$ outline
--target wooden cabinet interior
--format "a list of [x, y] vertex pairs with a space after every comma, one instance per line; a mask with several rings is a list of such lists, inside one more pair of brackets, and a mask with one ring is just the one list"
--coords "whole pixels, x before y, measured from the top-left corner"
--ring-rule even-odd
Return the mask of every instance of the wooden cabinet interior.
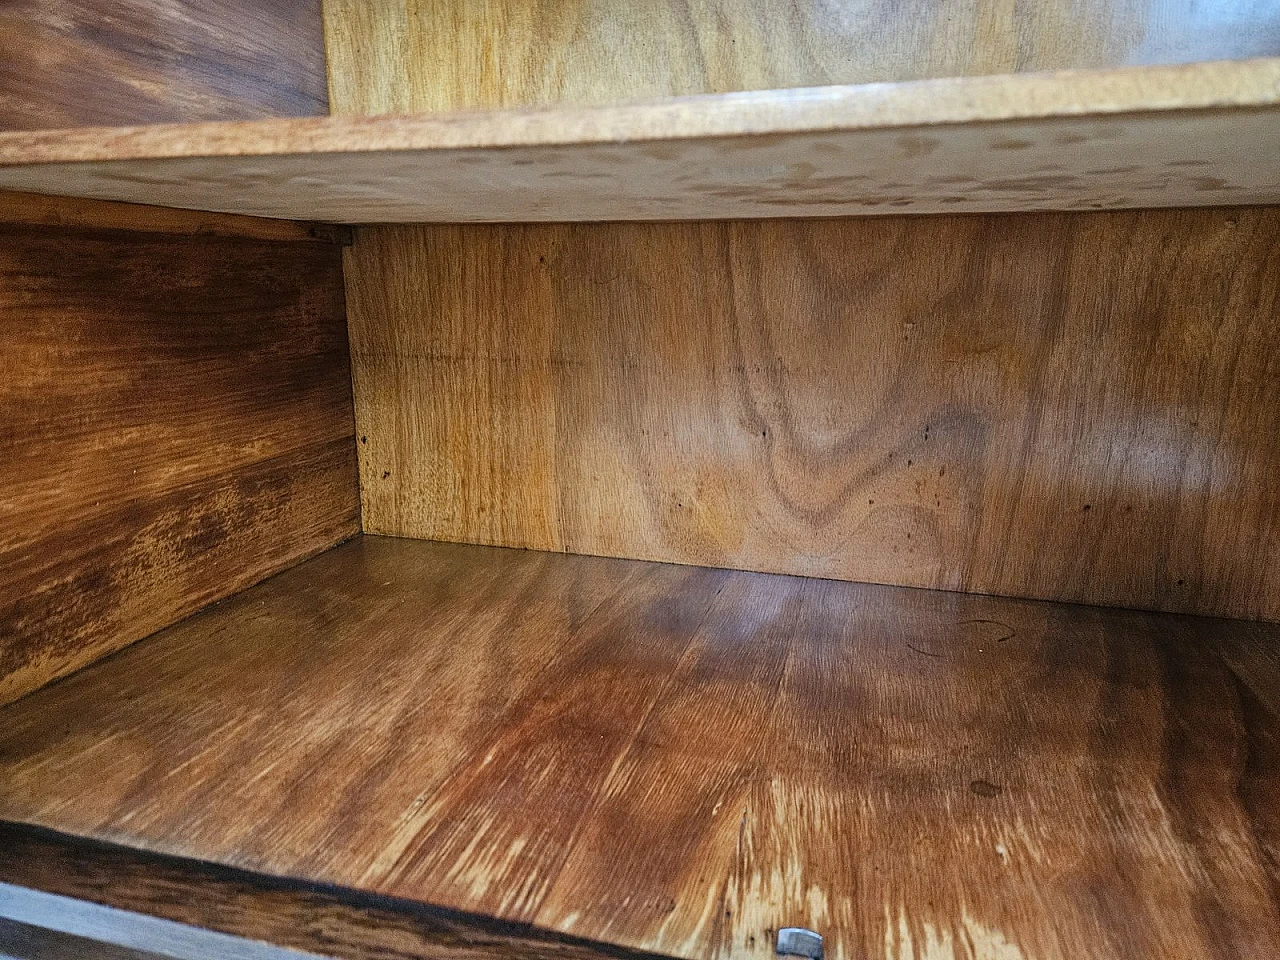
[[[789, 923], [821, 930], [833, 959], [918, 953], [1068, 957], [1084, 942], [1095, 958], [1263, 956], [1280, 937], [1266, 851], [1280, 825], [1276, 724], [1277, 674], [1238, 676], [1216, 652], [1228, 638], [1244, 661], [1280, 640], [1280, 627], [691, 567], [363, 536], [0, 711], [1, 806], [12, 819], [170, 856], [302, 881], [301, 902], [316, 887], [370, 893], [671, 957], [773, 957], [772, 928]], [[37, 886], [47, 868], [31, 865], [0, 864]], [[488, 947], [456, 947], [455, 956], [493, 956]], [[340, 942], [359, 933], [333, 918]]]
[[4, 370], [0, 411], [0, 702], [8, 701], [336, 543], [360, 530], [340, 245], [303, 227], [176, 211], [154, 216], [145, 208], [31, 197], [10, 198], [0, 208], [0, 356]]
[[781, 925], [821, 931], [828, 960], [1271, 957], [1280, 938], [1280, 576], [1272, 557], [1280, 516], [1280, 5], [1087, 0], [1067, 7], [1000, 0], [535, 4], [520, 0], [385, 3], [217, 0], [22, 2], [0, 11], [0, 190], [0, 232], [0, 953], [17, 956], [438, 958], [770, 958]]
[[346, 262], [365, 531], [369, 532], [1215, 615], [1280, 620], [1280, 566], [1271, 561], [1280, 533], [1280, 210], [1252, 209], [674, 224], [361, 227]]

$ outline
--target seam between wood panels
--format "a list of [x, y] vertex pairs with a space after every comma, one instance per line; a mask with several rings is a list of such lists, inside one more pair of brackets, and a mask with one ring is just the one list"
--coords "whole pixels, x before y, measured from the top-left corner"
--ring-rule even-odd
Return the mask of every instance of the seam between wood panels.
[[365, 523], [365, 507], [361, 458], [359, 425], [357, 421], [355, 363], [355, 345], [352, 340], [351, 314], [352, 288], [348, 273], [358, 272], [351, 249], [358, 240], [362, 231], [358, 228], [351, 228], [352, 242], [342, 250], [340, 266], [343, 294], [343, 326], [346, 333], [347, 355], [347, 380], [349, 391], [352, 432], [351, 437], [353, 448], [355, 469], [356, 523], [360, 534], [368, 533]]

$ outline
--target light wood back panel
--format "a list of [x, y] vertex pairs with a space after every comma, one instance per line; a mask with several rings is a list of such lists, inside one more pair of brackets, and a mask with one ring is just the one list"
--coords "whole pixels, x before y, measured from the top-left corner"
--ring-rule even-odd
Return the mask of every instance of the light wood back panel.
[[371, 532], [1228, 616], [1280, 619], [1280, 496], [1280, 209], [705, 223], [361, 228], [348, 254], [347, 273], [365, 526]]
[[325, 0], [331, 107], [335, 113], [394, 113], [570, 103], [605, 103], [648, 97], [1131, 64], [1171, 63], [1280, 54], [1280, 1], [1196, 3], [1191, 0], [1080, 0], [1070, 3], [1011, 0], [658, 0], [624, 4], [607, 0], [543, 3], [531, 0]]
[[49, 0], [8, 0], [0, 6], [0, 130], [49, 128], [320, 115], [328, 113], [321, 0]]
[[[105, 655], [358, 531], [352, 410], [339, 246], [293, 225], [247, 229], [244, 220], [161, 211], [151, 229], [137, 229], [147, 209], [21, 197], [0, 202], [0, 295], [0, 622], [0, 703]], [[41, 218], [71, 224], [47, 227]]]

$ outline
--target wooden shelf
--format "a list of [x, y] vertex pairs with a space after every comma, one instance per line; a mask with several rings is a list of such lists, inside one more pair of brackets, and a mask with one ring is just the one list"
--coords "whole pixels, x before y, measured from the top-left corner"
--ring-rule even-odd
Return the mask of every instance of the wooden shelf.
[[378, 937], [401, 937], [378, 956], [412, 956], [408, 942], [448, 943], [447, 956], [594, 956], [634, 948], [679, 957], [771, 957], [778, 925], [806, 925], [826, 935], [828, 958], [955, 955], [1108, 958], [1265, 956], [1280, 939], [1274, 842], [1280, 831], [1280, 691], [1274, 654], [1280, 627], [629, 561], [360, 537], [0, 710], [0, 818], [27, 826], [0, 830], [0, 880], [299, 947], [364, 957]]
[[284, 218], [355, 223], [384, 222], [694, 219], [1255, 204], [1280, 203], [1280, 58], [830, 87], [693, 97], [643, 104], [428, 116], [345, 117], [0, 134], [0, 188]]

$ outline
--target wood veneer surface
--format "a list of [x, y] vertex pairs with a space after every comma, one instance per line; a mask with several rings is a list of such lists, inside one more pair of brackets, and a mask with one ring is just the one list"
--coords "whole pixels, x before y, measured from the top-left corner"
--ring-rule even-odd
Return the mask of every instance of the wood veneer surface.
[[370, 532], [1248, 618], [1280, 619], [1280, 566], [1272, 561], [1280, 530], [1280, 210], [1238, 210], [686, 224], [362, 227], [346, 261], [365, 528]]
[[684, 957], [772, 957], [775, 928], [799, 923], [824, 933], [829, 957], [1262, 958], [1280, 941], [1275, 851], [1280, 807], [1277, 718], [1257, 692], [1272, 680], [1241, 681], [1214, 651], [1223, 640], [1276, 643], [1276, 627], [638, 562], [367, 537], [343, 545], [0, 711], [0, 817], [172, 855], [464, 910], [592, 940]]
[[833, 0], [799, 3], [776, 0], [687, 0], [626, 4], [597, 0], [544, 4], [521, 0], [409, 0], [403, 3], [327, 0], [324, 6], [331, 105], [335, 113], [399, 113], [571, 103], [606, 103], [639, 98], [1060, 69], [1215, 60], [1280, 54], [1280, 2], [1237, 3], [1174, 0], [1081, 0], [1071, 3], [1024, 3], [1013, 0]]
[[0, 131], [321, 115], [328, 114], [321, 0], [17, 0], [7, 0], [0, 8]]
[[[315, 956], [345, 960], [644, 960], [655, 955], [539, 930], [534, 927], [358, 891], [276, 877], [109, 844], [17, 824], [0, 822], [0, 916], [22, 917], [29, 928], [7, 931], [0, 919], [0, 957], [6, 949], [30, 960], [62, 959], [61, 948], [99, 959], [122, 944], [142, 950], [181, 947], [181, 960], [307, 960]], [[154, 919], [183, 925], [179, 930], [153, 924]], [[29, 929], [40, 922], [54, 931]], [[229, 944], [219, 934], [238, 938]], [[68, 943], [67, 930], [78, 934]]]
[[1280, 202], [1280, 58], [1257, 60], [741, 93], [625, 105], [386, 117], [353, 117], [0, 134], [0, 186], [10, 189], [278, 217], [348, 222], [652, 220], [1224, 205]]
[[[196, 236], [164, 210], [150, 232], [138, 229], [148, 210], [19, 197], [0, 202], [0, 583], [0, 702], [14, 698], [350, 536], [360, 529], [340, 248], [291, 225], [289, 240], [263, 239], [236, 218], [200, 217], [206, 232]], [[45, 216], [66, 226], [38, 222]]]

